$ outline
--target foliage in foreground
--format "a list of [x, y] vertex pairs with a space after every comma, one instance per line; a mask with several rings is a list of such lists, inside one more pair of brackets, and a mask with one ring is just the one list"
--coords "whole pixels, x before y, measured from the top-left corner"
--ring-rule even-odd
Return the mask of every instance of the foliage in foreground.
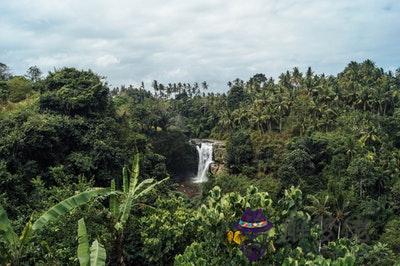
[[78, 243], [77, 255], [79, 262], [81, 266], [101, 266], [105, 265], [106, 261], [106, 252], [103, 246], [95, 239], [89, 249], [89, 243], [86, 226], [83, 217], [78, 222], [78, 229], [77, 233]]
[[[196, 150], [189, 145], [188, 138], [215, 138], [226, 141], [224, 173], [210, 178], [211, 182], [202, 187], [202, 197], [190, 199], [178, 194], [170, 184], [155, 187], [138, 200], [130, 192], [129, 172], [125, 168], [123, 180], [115, 179], [115, 194], [110, 200], [113, 204], [96, 200], [70, 211], [68, 215], [37, 230], [23, 251], [20, 262], [30, 264], [77, 264], [76, 222], [83, 217], [87, 224], [87, 234], [105, 246], [108, 264], [120, 263], [146, 265], [185, 264], [247, 264], [238, 247], [225, 242], [225, 233], [240, 216], [246, 202], [263, 196], [266, 200], [250, 203], [252, 207], [264, 206], [276, 229], [264, 238], [268, 251], [261, 264], [326, 265], [350, 264], [361, 265], [392, 265], [399, 260], [400, 172], [400, 71], [386, 72], [367, 59], [361, 63], [352, 62], [337, 76], [316, 75], [310, 67], [304, 74], [297, 68], [282, 74], [276, 81], [261, 74], [256, 74], [247, 81], [237, 79], [230, 83], [227, 93], [206, 92], [207, 84], [167, 83], [153, 82], [153, 93], [142, 87], [121, 87], [110, 90], [104, 80], [93, 72], [66, 68], [54, 71], [42, 79], [40, 69], [30, 68], [26, 77], [14, 76], [7, 71], [0, 74], [0, 203], [8, 213], [11, 223], [1, 223], [2, 233], [11, 228], [21, 233], [31, 216], [33, 221], [42, 213], [64, 199], [94, 186], [107, 187], [129, 161], [137, 146], [141, 154], [139, 183], [150, 178], [160, 181], [169, 173], [172, 177], [189, 176], [195, 170]], [[9, 239], [15, 239], [10, 233], [3, 234], [7, 236], [0, 239], [0, 255], [10, 262]], [[254, 192], [253, 185], [269, 193]], [[124, 207], [125, 211], [115, 211], [115, 206]]]
[[0, 258], [5, 263], [19, 264], [26, 254], [27, 245], [33, 245], [33, 240], [34, 234], [48, 224], [57, 220], [64, 215], [73, 210], [87, 203], [96, 197], [108, 195], [109, 191], [108, 189], [100, 188], [96, 188], [91, 190], [85, 191], [64, 200], [52, 207], [33, 222], [31, 218], [25, 226], [19, 238], [13, 229], [5, 211], [0, 204], [0, 236], [2, 236], [2, 241], [5, 245], [6, 249], [3, 251], [3, 255]]

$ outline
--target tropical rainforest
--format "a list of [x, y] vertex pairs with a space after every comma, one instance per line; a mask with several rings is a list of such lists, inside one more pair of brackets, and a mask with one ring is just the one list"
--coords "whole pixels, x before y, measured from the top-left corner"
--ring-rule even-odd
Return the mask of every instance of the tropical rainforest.
[[[65, 67], [45, 74], [36, 66], [30, 67], [24, 75], [15, 75], [4, 62], [0, 64], [0, 265], [381, 265], [400, 265], [400, 71], [385, 71], [370, 60], [362, 62], [351, 62], [337, 75], [316, 74], [311, 67], [303, 73], [297, 68], [284, 72], [276, 80], [260, 73], [247, 80], [233, 79], [218, 93], [206, 83], [163, 83], [156, 81], [149, 85], [110, 87], [105, 78], [91, 71]], [[249, 262], [237, 243], [227, 240], [227, 233], [240, 218], [246, 208], [261, 209], [274, 226], [258, 240], [265, 244], [265, 254], [257, 262]], [[196, 185], [196, 194], [187, 194], [178, 189], [179, 183], [196, 172], [198, 155], [190, 139], [214, 139], [226, 142], [226, 154], [221, 172], [209, 174], [209, 181]]]

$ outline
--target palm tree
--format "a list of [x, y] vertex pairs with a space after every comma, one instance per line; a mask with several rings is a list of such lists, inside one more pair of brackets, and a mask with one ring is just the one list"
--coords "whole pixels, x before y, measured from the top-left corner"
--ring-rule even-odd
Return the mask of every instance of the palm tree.
[[393, 91], [389, 88], [388, 90], [384, 92], [383, 99], [382, 115], [386, 115], [386, 114], [388, 107], [392, 101], [392, 97], [393, 98], [397, 95], [397, 91]]
[[241, 128], [243, 128], [244, 124], [247, 120], [247, 110], [243, 108], [239, 108], [233, 111], [234, 122]]
[[338, 224], [337, 239], [340, 239], [342, 227], [345, 220], [348, 216], [350, 213], [350, 211], [348, 211], [349, 203], [350, 202], [346, 201], [342, 192], [339, 192], [337, 197], [336, 197], [334, 206], [333, 215], [334, 221], [333, 219], [333, 224]]
[[262, 118], [261, 116], [253, 106], [250, 109], [250, 115], [249, 122], [252, 128], [257, 128], [263, 135], [264, 131], [262, 125]]
[[262, 114], [263, 109], [263, 105], [262, 100], [258, 99], [257, 99], [251, 104], [253, 105], [249, 108], [250, 116], [250, 122], [254, 125], [252, 126], [256, 125], [257, 129], [262, 133], [264, 133], [264, 128], [263, 126], [264, 118]]
[[294, 88], [299, 88], [301, 84], [303, 79], [302, 74], [299, 70], [298, 67], [294, 67], [293, 70], [291, 78], [291, 83]]
[[232, 115], [229, 111], [225, 110], [220, 113], [220, 115], [218, 123], [224, 130], [232, 130], [233, 126], [233, 122]]
[[371, 90], [370, 88], [366, 86], [362, 86], [360, 91], [359, 91], [357, 104], [359, 104], [362, 108], [363, 111], [366, 111], [369, 107], [370, 109], [371, 103]]
[[313, 195], [308, 195], [308, 199], [310, 200], [311, 204], [311, 205], [305, 207], [306, 210], [310, 212], [313, 216], [319, 217], [320, 221], [320, 228], [321, 232], [320, 237], [318, 249], [319, 254], [320, 253], [322, 245], [322, 237], [324, 230], [324, 216], [332, 215], [330, 214], [328, 206], [329, 196], [325, 196], [324, 200], [320, 201], [318, 198]]
[[288, 115], [290, 111], [290, 101], [289, 97], [286, 92], [285, 92], [281, 86], [279, 86], [279, 91], [275, 92], [273, 99], [274, 105], [276, 110], [276, 114], [278, 118], [279, 128], [280, 133], [282, 130], [282, 126], [284, 117], [288, 116]]
[[274, 106], [270, 103], [269, 102], [264, 110], [265, 115], [268, 127], [268, 131], [271, 132], [272, 130], [272, 128], [273, 122], [277, 120], [276, 111], [275, 106]]

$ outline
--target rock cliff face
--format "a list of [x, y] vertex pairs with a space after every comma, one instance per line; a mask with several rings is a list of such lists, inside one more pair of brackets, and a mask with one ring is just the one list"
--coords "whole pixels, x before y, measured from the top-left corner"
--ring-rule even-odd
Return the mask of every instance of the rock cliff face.
[[216, 140], [210, 139], [191, 139], [191, 143], [195, 145], [200, 145], [200, 143], [208, 142], [213, 144], [213, 162], [210, 167], [210, 172], [213, 174], [217, 174], [221, 173], [225, 171], [226, 151], [226, 146], [225, 141]]

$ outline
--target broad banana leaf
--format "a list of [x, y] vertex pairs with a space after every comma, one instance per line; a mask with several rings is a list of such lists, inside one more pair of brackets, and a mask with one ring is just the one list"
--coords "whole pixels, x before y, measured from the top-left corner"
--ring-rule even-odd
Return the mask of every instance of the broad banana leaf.
[[[133, 191], [128, 193], [127, 197], [125, 198], [123, 203], [122, 208], [120, 211], [119, 225], [123, 226], [122, 227], [122, 228], [116, 228], [117, 230], [123, 228], [125, 224], [129, 217], [133, 203], [134, 199], [136, 198], [134, 194], [136, 190]], [[143, 182], [139, 184], [138, 188], [144, 184], [145, 183], [149, 183], [149, 181], [152, 182], [152, 180], [148, 179], [147, 179], [143, 181]]]
[[18, 237], [14, 231], [9, 220], [6, 212], [0, 204], [0, 238], [5, 239], [8, 244], [13, 247], [16, 247], [19, 241]]
[[129, 184], [128, 169], [125, 167], [123, 167], [122, 176], [123, 174], [123, 191], [124, 193], [128, 193], [129, 189]]
[[118, 207], [117, 196], [114, 194], [116, 190], [115, 180], [113, 179], [111, 182], [111, 189], [110, 200], [109, 202], [111, 214], [113, 215], [113, 217], [117, 218], [119, 217], [118, 210], [119, 212]]
[[128, 219], [134, 201], [138, 198], [146, 194], [152, 190], [155, 186], [160, 184], [170, 178], [166, 178], [158, 182], [154, 183], [150, 185], [139, 193], [137, 195], [138, 190], [146, 184], [152, 183], [155, 179], [147, 179], [141, 182], [133, 192], [134, 193], [129, 193], [124, 202], [122, 208], [121, 212], [121, 216], [119, 220], [121, 225], [122, 225], [122, 228]]
[[139, 165], [140, 160], [140, 156], [138, 152], [137, 152], [134, 157], [132, 165], [132, 170], [130, 182], [130, 192], [134, 192], [135, 191], [138, 180], [140, 168]]
[[23, 230], [19, 239], [20, 241], [21, 246], [25, 245], [28, 242], [32, 232], [32, 216], [31, 216], [29, 221], [26, 224]]
[[78, 244], [77, 255], [81, 266], [89, 266], [90, 264], [90, 254], [88, 237], [85, 222], [83, 218], [81, 218], [78, 222], [78, 229], [77, 233], [78, 235]]
[[[143, 190], [139, 193], [134, 196], [135, 199], [139, 198], [139, 197], [143, 196], [149, 192], [156, 186], [160, 184], [169, 179], [169, 177], [168, 177], [164, 179], [148, 186], [147, 188]], [[141, 184], [137, 187], [139, 188], [139, 187]]]
[[[139, 153], [136, 153], [134, 157], [132, 165], [132, 169], [129, 187], [129, 192], [125, 191], [125, 187], [123, 192], [127, 193], [127, 195], [124, 200], [122, 207], [120, 211], [120, 215], [118, 225], [116, 228], [117, 230], [122, 229], [128, 218], [133, 204], [134, 192], [135, 194], [136, 186], [138, 181], [139, 171]], [[125, 171], [124, 173], [124, 181], [125, 179]], [[142, 182], [142, 183], [147, 181], [148, 179]]]
[[50, 222], [57, 220], [58, 218], [76, 208], [85, 204], [95, 197], [108, 195], [110, 192], [110, 188], [95, 188], [90, 190], [85, 191], [66, 199], [55, 205], [47, 211], [34, 222], [32, 227], [33, 231], [39, 230], [44, 226]]
[[[118, 224], [119, 224], [118, 227], [115, 228], [118, 230], [123, 229], [124, 226], [128, 218], [132, 207], [133, 201], [133, 196], [130, 192], [127, 197], [124, 200], [122, 208], [120, 211], [121, 216], [120, 216]], [[119, 227], [120, 224], [123, 227]]]
[[93, 266], [104, 266], [106, 262], [106, 252], [103, 246], [96, 240], [92, 243], [92, 245], [90, 249], [90, 265]]
[[141, 182], [134, 190], [133, 192], [134, 194], [138, 192], [141, 188], [142, 187], [147, 184], [150, 184], [154, 182], [154, 179], [152, 178], [148, 178], [150, 179], [146, 179]]

